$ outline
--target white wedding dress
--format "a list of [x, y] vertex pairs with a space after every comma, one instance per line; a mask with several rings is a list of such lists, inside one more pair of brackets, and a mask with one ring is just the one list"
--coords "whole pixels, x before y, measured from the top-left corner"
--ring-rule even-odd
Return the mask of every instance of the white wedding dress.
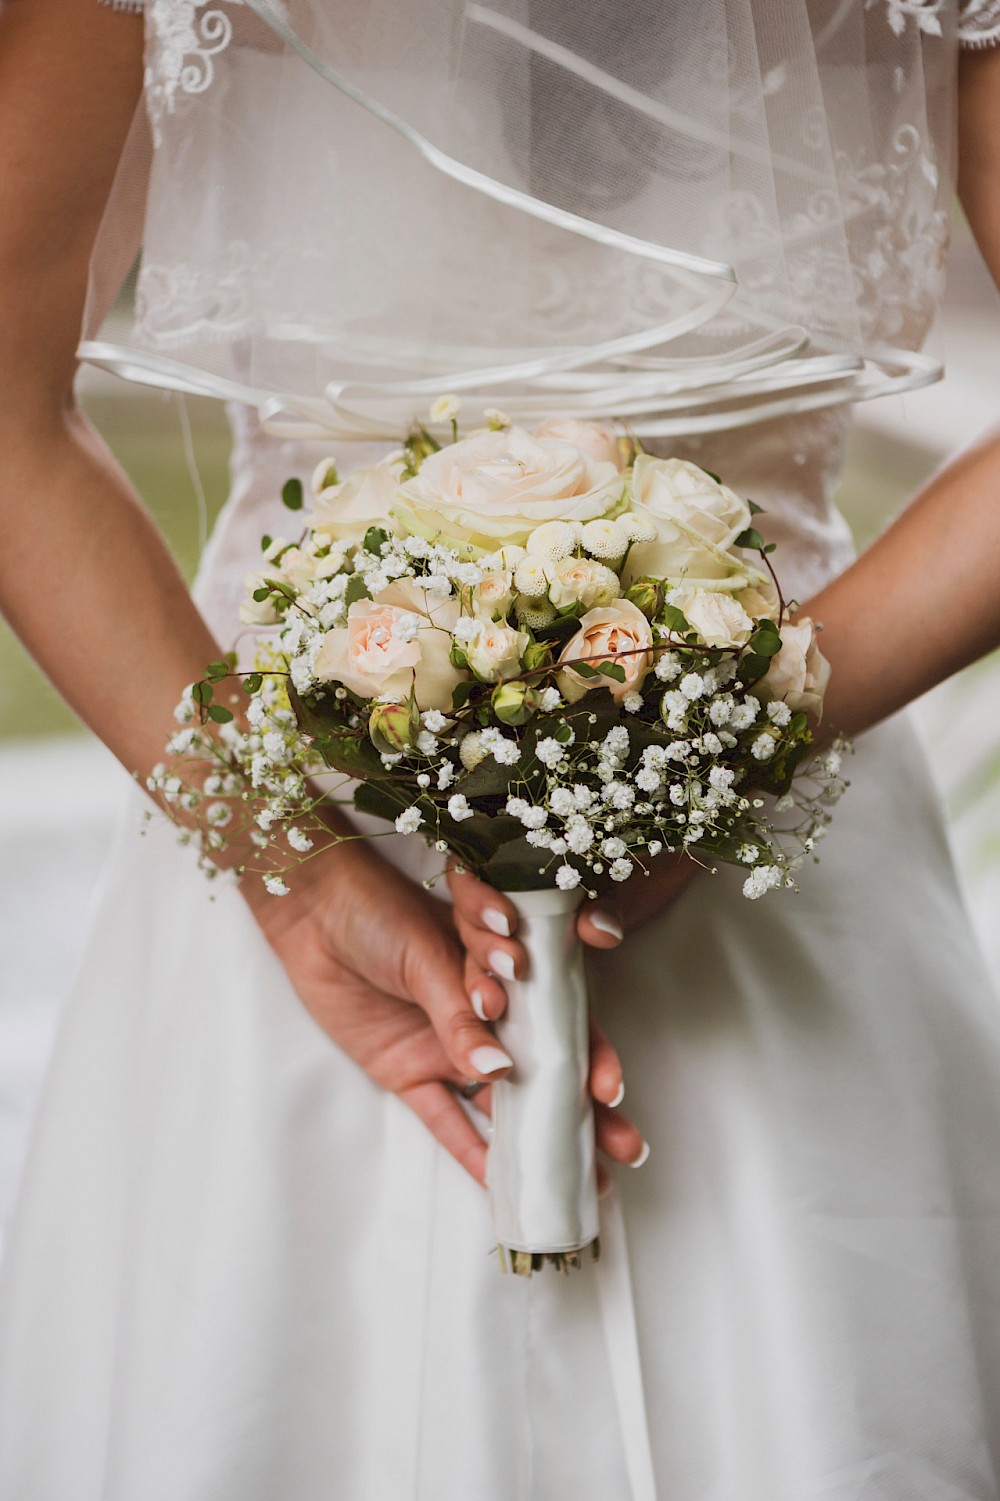
[[[658, 1496], [679, 1501], [983, 1501], [1000, 1495], [1000, 1175], [1000, 1016], [957, 893], [935, 789], [905, 716], [861, 737], [821, 864], [804, 872], [801, 893], [747, 903], [733, 870], [697, 882], [674, 908], [591, 968], [594, 1001], [623, 1056], [629, 1109], [652, 1145], [648, 1164], [615, 1177], [628, 1243], [610, 1222], [604, 1262], [569, 1278], [500, 1276], [485, 1197], [396, 1100], [379, 1092], [309, 1019], [234, 891], [209, 888], [166, 827], [139, 838], [139, 796], [124, 819], [88, 956], [57, 1047], [7, 1261], [0, 1360], [0, 1496], [5, 1501], [536, 1501], [627, 1501], [628, 1373], [601, 1316], [597, 1276], [613, 1282], [606, 1301], [618, 1319], [621, 1279], [630, 1281]], [[834, 411], [705, 441], [702, 458], [764, 504], [786, 576], [803, 596], [849, 560], [847, 529], [831, 505], [846, 419]], [[315, 457], [266, 437], [250, 415], [237, 411], [233, 495], [206, 556], [198, 597], [223, 640], [231, 633], [243, 575], [263, 530], [276, 530], [280, 481]], [[433, 859], [403, 839], [380, 846], [401, 863]]]
[[[164, 825], [139, 838], [140, 794], [126, 809], [81, 978], [67, 1010], [42, 1106], [0, 1289], [0, 1501], [650, 1501], [999, 1501], [1000, 1489], [1000, 1015], [956, 888], [936, 790], [906, 715], [861, 736], [820, 865], [803, 871], [800, 894], [744, 901], [737, 871], [699, 879], [671, 909], [590, 967], [593, 1001], [624, 1060], [628, 1109], [652, 1145], [641, 1171], [620, 1170], [602, 1209], [603, 1261], [569, 1277], [503, 1278], [494, 1259], [487, 1199], [396, 1099], [381, 1092], [325, 1037], [303, 1008], [235, 891], [209, 887]], [[789, 589], [803, 599], [851, 561], [849, 533], [833, 502], [850, 408], [835, 407], [671, 444], [759, 502]], [[277, 494], [290, 472], [306, 475], [326, 448], [266, 435], [254, 413], [236, 407], [232, 495], [204, 559], [196, 595], [221, 641], [232, 640], [244, 573], [283, 521]], [[414, 875], [433, 869], [434, 858], [411, 839], [379, 846]]]

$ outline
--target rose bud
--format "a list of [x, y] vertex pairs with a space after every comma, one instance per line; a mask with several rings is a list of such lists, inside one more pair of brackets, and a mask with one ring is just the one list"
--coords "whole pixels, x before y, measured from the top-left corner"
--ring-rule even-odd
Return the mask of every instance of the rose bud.
[[523, 682], [508, 682], [499, 684], [491, 696], [492, 705], [497, 717], [502, 723], [513, 726], [524, 724], [536, 711], [539, 705], [539, 696], [535, 690]]
[[412, 716], [408, 704], [382, 703], [375, 705], [371, 712], [368, 727], [370, 737], [377, 750], [384, 754], [400, 754], [413, 744], [415, 736]]
[[650, 620], [654, 619], [662, 608], [664, 600], [663, 584], [649, 577], [641, 577], [625, 592], [625, 598], [635, 605]]

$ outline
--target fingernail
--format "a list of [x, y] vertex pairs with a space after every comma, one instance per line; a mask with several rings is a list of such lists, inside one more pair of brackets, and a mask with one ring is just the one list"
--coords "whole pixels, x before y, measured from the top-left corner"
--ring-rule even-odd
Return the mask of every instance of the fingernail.
[[511, 936], [512, 928], [509, 918], [500, 910], [486, 907], [483, 912], [483, 921], [490, 930], [499, 936], [507, 937]]
[[637, 1169], [644, 1165], [650, 1154], [650, 1146], [648, 1142], [644, 1141], [640, 1152], [636, 1159], [628, 1165], [632, 1168]]
[[512, 956], [506, 951], [496, 950], [487, 955], [487, 960], [493, 972], [502, 978], [508, 980], [515, 980], [515, 968]]
[[514, 1062], [507, 1053], [498, 1047], [484, 1045], [473, 1050], [469, 1056], [473, 1070], [480, 1074], [490, 1074], [512, 1066]]
[[[625, 1095], [625, 1088], [624, 1081], [622, 1081], [614, 1097], [609, 1103], [611, 1108], [616, 1108], [621, 1105]], [[475, 1004], [475, 999], [472, 1003]]]
[[621, 942], [624, 937], [623, 928], [617, 920], [605, 911], [599, 909], [589, 914], [592, 925], [600, 931], [613, 937], [617, 942]]
[[475, 1013], [479, 1019], [485, 1022], [490, 1020], [486, 1013], [483, 993], [477, 988], [471, 994], [470, 1000]]

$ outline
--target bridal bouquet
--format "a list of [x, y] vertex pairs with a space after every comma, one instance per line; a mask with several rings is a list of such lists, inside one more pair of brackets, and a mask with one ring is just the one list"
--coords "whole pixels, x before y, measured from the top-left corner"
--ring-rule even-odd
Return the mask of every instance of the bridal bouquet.
[[498, 1034], [516, 1063], [511, 1078], [495, 1087], [490, 1183], [497, 1239], [521, 1272], [547, 1257], [564, 1267], [597, 1238], [593, 1130], [587, 1095], [586, 1001], [574, 909], [603, 882], [641, 878], [666, 853], [742, 866], [748, 899], [794, 883], [796, 871], [824, 831], [841, 790], [839, 747], [811, 758], [810, 716], [819, 718], [829, 670], [809, 619], [791, 620], [754, 515], [760, 509], [693, 463], [650, 456], [600, 424], [554, 421], [530, 434], [494, 413], [488, 429], [459, 439], [455, 398], [444, 398], [396, 454], [341, 481], [332, 459], [319, 464], [308, 503], [301, 480], [288, 481], [282, 499], [302, 520], [296, 538], [263, 538], [261, 564], [248, 581], [242, 620], [263, 632], [253, 670], [242, 675], [251, 701], [243, 725], [215, 696], [235, 660], [214, 662], [179, 707], [169, 766], [156, 768], [150, 787], [198, 821], [206, 861], [249, 821], [265, 885], [281, 896], [291, 871], [315, 849], [325, 804], [347, 789], [356, 809], [418, 837], [513, 896], [532, 967], [528, 981], [513, 984]]

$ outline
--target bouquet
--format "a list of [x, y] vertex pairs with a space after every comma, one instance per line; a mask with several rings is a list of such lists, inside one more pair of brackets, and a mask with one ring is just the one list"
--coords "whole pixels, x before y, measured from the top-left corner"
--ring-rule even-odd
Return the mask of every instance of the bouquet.
[[[235, 657], [213, 663], [180, 704], [169, 765], [156, 768], [149, 785], [196, 822], [206, 864], [248, 823], [267, 890], [280, 897], [295, 866], [314, 852], [326, 802], [348, 789], [356, 808], [418, 838], [513, 896], [529, 956], [530, 976], [508, 986], [509, 1008], [496, 1030], [516, 1066], [495, 1088], [489, 1183], [497, 1240], [517, 1271], [531, 1271], [546, 1257], [564, 1269], [597, 1240], [593, 1123], [587, 1093], [586, 993], [574, 912], [605, 883], [635, 879], [668, 854], [741, 866], [748, 899], [791, 885], [825, 829], [842, 788], [840, 743], [818, 756], [812, 741], [829, 673], [813, 621], [792, 617], [755, 520], [760, 508], [693, 463], [643, 453], [634, 439], [596, 423], [553, 421], [531, 433], [492, 412], [486, 429], [459, 437], [457, 399], [444, 397], [395, 454], [342, 480], [332, 459], [316, 468], [308, 504], [301, 479], [287, 482], [282, 500], [302, 520], [295, 539], [265, 537], [240, 618], [260, 633], [253, 669], [241, 674], [251, 702], [242, 724], [216, 698], [216, 687], [235, 670]], [[188, 780], [184, 766], [208, 761], [209, 775]]]

